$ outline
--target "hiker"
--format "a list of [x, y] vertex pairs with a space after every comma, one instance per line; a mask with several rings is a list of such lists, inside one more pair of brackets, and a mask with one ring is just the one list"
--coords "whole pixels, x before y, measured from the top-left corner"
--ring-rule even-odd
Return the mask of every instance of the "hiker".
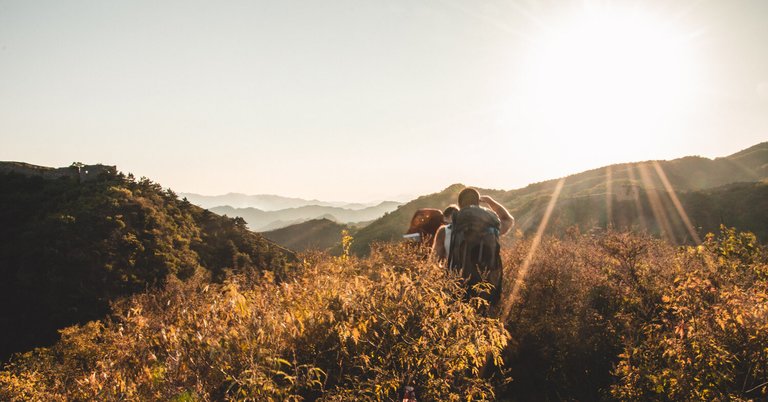
[[[447, 264], [447, 268], [460, 271], [469, 289], [467, 297], [479, 296], [487, 300], [493, 307], [501, 297], [502, 275], [499, 238], [509, 232], [514, 225], [514, 219], [502, 205], [489, 196], [481, 195], [475, 188], [465, 188], [458, 196], [459, 211], [452, 216], [451, 233]], [[489, 294], [478, 294], [472, 287], [481, 282], [488, 282], [494, 287]], [[490, 209], [481, 207], [480, 202], [488, 205]]]
[[444, 220], [442, 211], [432, 208], [423, 208], [416, 211], [413, 216], [408, 230], [403, 238], [413, 239], [421, 243], [431, 242], [440, 226], [442, 225]]
[[434, 241], [432, 247], [432, 255], [439, 261], [445, 261], [448, 255], [450, 248], [450, 243], [452, 226], [452, 220], [453, 214], [459, 211], [459, 207], [455, 204], [450, 204], [443, 212], [443, 224], [437, 231], [434, 237]]

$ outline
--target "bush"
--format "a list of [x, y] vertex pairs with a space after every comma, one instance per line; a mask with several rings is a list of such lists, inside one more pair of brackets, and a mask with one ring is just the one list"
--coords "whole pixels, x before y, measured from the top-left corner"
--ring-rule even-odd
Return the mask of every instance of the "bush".
[[488, 357], [500, 364], [500, 353], [508, 339], [500, 321], [478, 315], [473, 307], [461, 301], [461, 287], [437, 266], [411, 253], [407, 248], [384, 245], [365, 260], [316, 254], [306, 256], [303, 271], [278, 284], [268, 272], [257, 281], [234, 275], [223, 284], [212, 284], [198, 277], [184, 282], [171, 279], [163, 290], [136, 296], [113, 306], [113, 319], [62, 329], [62, 340], [50, 349], [39, 349], [16, 358], [0, 376], [0, 399], [9, 400], [303, 400], [394, 400], [404, 385], [412, 383], [423, 400], [485, 400], [493, 398], [493, 385], [479, 374]]
[[[463, 301], [464, 290], [457, 279], [429, 260], [424, 251], [402, 244], [379, 244], [365, 260], [348, 256], [349, 238], [345, 238], [342, 257], [307, 253], [298, 271], [288, 271], [278, 280], [273, 272], [231, 274], [221, 285], [196, 275], [184, 282], [171, 277], [162, 290], [151, 291], [114, 304], [112, 318], [64, 329], [59, 344], [17, 356], [0, 374], [0, 400], [394, 400], [404, 385], [414, 385], [420, 400], [668, 400], [765, 400], [768, 367], [768, 254], [752, 234], [724, 228], [719, 236], [709, 235], [700, 247], [676, 247], [645, 235], [611, 232], [580, 234], [572, 230], [565, 238], [545, 237], [531, 254], [532, 240], [521, 240], [504, 248], [505, 281], [501, 310], [510, 312], [503, 320], [478, 314], [479, 300]], [[530, 261], [517, 298], [509, 298], [525, 261]], [[490, 371], [488, 361], [504, 368]]]
[[[533, 257], [517, 300], [509, 300], [509, 291], [503, 301], [510, 309], [505, 321], [513, 339], [512, 346], [505, 351], [505, 362], [511, 373], [511, 380], [501, 393], [514, 400], [602, 400], [608, 398], [608, 390], [613, 381], [611, 371], [633, 326], [652, 310], [657, 297], [653, 291], [664, 281], [657, 263], [673, 253], [671, 248], [652, 238], [624, 233], [609, 233], [598, 236], [572, 235], [562, 239], [544, 238]], [[531, 241], [527, 239], [504, 253], [507, 283], [503, 286], [510, 291], [530, 249]]]
[[768, 255], [751, 233], [738, 233], [733, 229], [722, 228], [720, 237], [709, 235], [703, 245], [681, 251], [672, 266], [676, 274], [671, 285], [665, 289], [661, 305], [654, 316], [638, 326], [644, 337], [626, 345], [615, 373], [621, 381], [612, 389], [613, 396], [621, 400], [647, 399], [677, 401], [742, 400], [763, 399], [767, 396], [768, 357]]
[[[611, 232], [588, 235], [574, 234], [561, 239], [545, 238], [534, 255], [519, 298], [505, 301], [511, 308], [505, 322], [512, 340], [503, 355], [510, 374], [509, 383], [498, 388], [497, 394], [511, 400], [742, 400], [765, 397], [768, 362], [768, 310], [766, 302], [767, 255], [752, 234], [723, 228], [720, 237], [709, 235], [703, 245], [696, 247], [675, 247], [645, 235]], [[530, 239], [505, 250], [504, 260], [507, 271], [505, 288], [510, 290], [530, 248]]]

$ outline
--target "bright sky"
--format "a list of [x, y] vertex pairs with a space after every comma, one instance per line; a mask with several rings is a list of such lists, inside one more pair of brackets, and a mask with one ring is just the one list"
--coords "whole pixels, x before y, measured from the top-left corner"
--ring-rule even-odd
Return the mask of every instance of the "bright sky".
[[724, 156], [768, 139], [768, 0], [628, 1], [436, 1], [396, 0], [252, 1], [0, 1], [0, 159], [64, 167], [73, 162], [116, 164], [120, 170], [148, 177], [179, 192], [274, 194], [331, 200], [364, 201], [430, 193], [457, 182], [488, 188], [511, 189], [613, 163], [694, 155]]

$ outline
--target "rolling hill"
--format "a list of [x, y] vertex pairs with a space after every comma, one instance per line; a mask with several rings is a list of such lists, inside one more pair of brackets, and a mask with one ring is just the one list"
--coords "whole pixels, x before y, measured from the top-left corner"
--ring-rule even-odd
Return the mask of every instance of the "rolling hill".
[[[505, 205], [516, 218], [517, 229], [525, 233], [536, 232], [549, 202], [561, 181], [562, 186], [547, 229], [555, 233], [575, 225], [584, 231], [607, 226], [641, 229], [679, 243], [689, 242], [693, 237], [675, 203], [675, 198], [686, 213], [696, 234], [714, 230], [721, 224], [736, 225], [741, 229], [754, 231], [764, 240], [768, 234], [765, 208], [761, 209], [757, 205], [765, 205], [766, 190], [764, 181], [768, 178], [768, 141], [728, 156], [714, 159], [692, 156], [666, 161], [649, 161], [611, 165], [557, 179], [532, 184], [524, 188], [509, 191], [486, 189], [479, 189], [482, 193], [490, 195]], [[351, 250], [358, 254], [366, 254], [372, 241], [396, 241], [405, 230], [412, 215], [419, 208], [442, 208], [455, 201], [464, 184], [455, 184], [439, 192], [419, 197], [354, 233], [355, 240]], [[740, 198], [734, 199], [734, 194], [740, 194]], [[742, 201], [751, 200], [749, 205]]]
[[73, 168], [52, 169], [25, 164], [0, 162], [0, 303], [0, 362], [12, 353], [51, 343], [58, 338], [57, 329], [103, 317], [109, 310], [109, 304], [126, 296], [152, 289], [171, 279], [184, 280], [201, 275], [219, 282], [230, 272], [274, 271], [278, 276], [294, 257], [292, 253], [246, 229], [244, 220], [222, 217], [180, 199], [173, 192], [145, 179], [137, 181], [130, 175], [126, 176], [106, 168], [104, 173], [87, 180]]
[[337, 223], [331, 220], [325, 218], [312, 220], [279, 229], [260, 233], [265, 237], [289, 249], [299, 252], [309, 250], [327, 250], [340, 244], [343, 230], [352, 231], [350, 226]]

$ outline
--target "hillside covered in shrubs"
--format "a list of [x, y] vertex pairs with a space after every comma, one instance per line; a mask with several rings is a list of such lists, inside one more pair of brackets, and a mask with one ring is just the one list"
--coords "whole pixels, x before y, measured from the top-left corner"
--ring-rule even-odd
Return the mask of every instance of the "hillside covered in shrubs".
[[[764, 142], [728, 156], [714, 159], [692, 156], [666, 161], [649, 161], [611, 165], [575, 174], [562, 178], [531, 184], [523, 188], [510, 191], [482, 189], [481, 193], [491, 196], [506, 207], [517, 220], [517, 228], [527, 235], [533, 235], [540, 224], [550, 199], [555, 195], [557, 200], [546, 233], [559, 236], [575, 225], [585, 232], [596, 228], [646, 232], [676, 244], [695, 244], [688, 227], [694, 230], [699, 238], [708, 232], [717, 231], [720, 225], [732, 226], [755, 233], [764, 242], [768, 236], [768, 142]], [[354, 233], [357, 240], [352, 252], [365, 256], [373, 242], [399, 240], [412, 217], [418, 208], [435, 208], [442, 209], [456, 201], [458, 193], [466, 186], [456, 183], [439, 192], [423, 196], [411, 201]], [[680, 210], [688, 215], [681, 217]]]
[[477, 313], [478, 300], [463, 301], [463, 291], [456, 278], [428, 259], [424, 251], [405, 244], [379, 244], [365, 259], [349, 255], [350, 238], [345, 238], [340, 258], [318, 253], [302, 255], [302, 263], [277, 277], [268, 270], [226, 273], [222, 283], [214, 283], [198, 269], [184, 282], [171, 275], [162, 287], [114, 303], [108, 318], [62, 329], [62, 341], [15, 357], [0, 373], [0, 400], [396, 400], [405, 384], [414, 386], [420, 401], [494, 400], [522, 401], [539, 400], [665, 400], [669, 401], [764, 400], [768, 394], [768, 253], [752, 234], [724, 228], [716, 235], [708, 235], [701, 245], [678, 247], [646, 235], [611, 231], [582, 234], [573, 228], [561, 237], [508, 239], [503, 255], [505, 270], [504, 298], [490, 318]]
[[0, 313], [0, 361], [5, 361], [11, 354], [54, 342], [58, 338], [57, 329], [102, 318], [108, 313], [110, 302], [129, 295], [154, 289], [170, 278], [187, 279], [200, 274], [220, 282], [230, 272], [269, 270], [279, 275], [292, 257], [281, 248], [246, 229], [244, 220], [222, 217], [180, 199], [172, 192], [146, 179], [139, 179], [113, 172], [102, 174], [98, 179], [80, 182], [76, 178], [64, 177], [53, 179], [15, 173], [0, 173]]

